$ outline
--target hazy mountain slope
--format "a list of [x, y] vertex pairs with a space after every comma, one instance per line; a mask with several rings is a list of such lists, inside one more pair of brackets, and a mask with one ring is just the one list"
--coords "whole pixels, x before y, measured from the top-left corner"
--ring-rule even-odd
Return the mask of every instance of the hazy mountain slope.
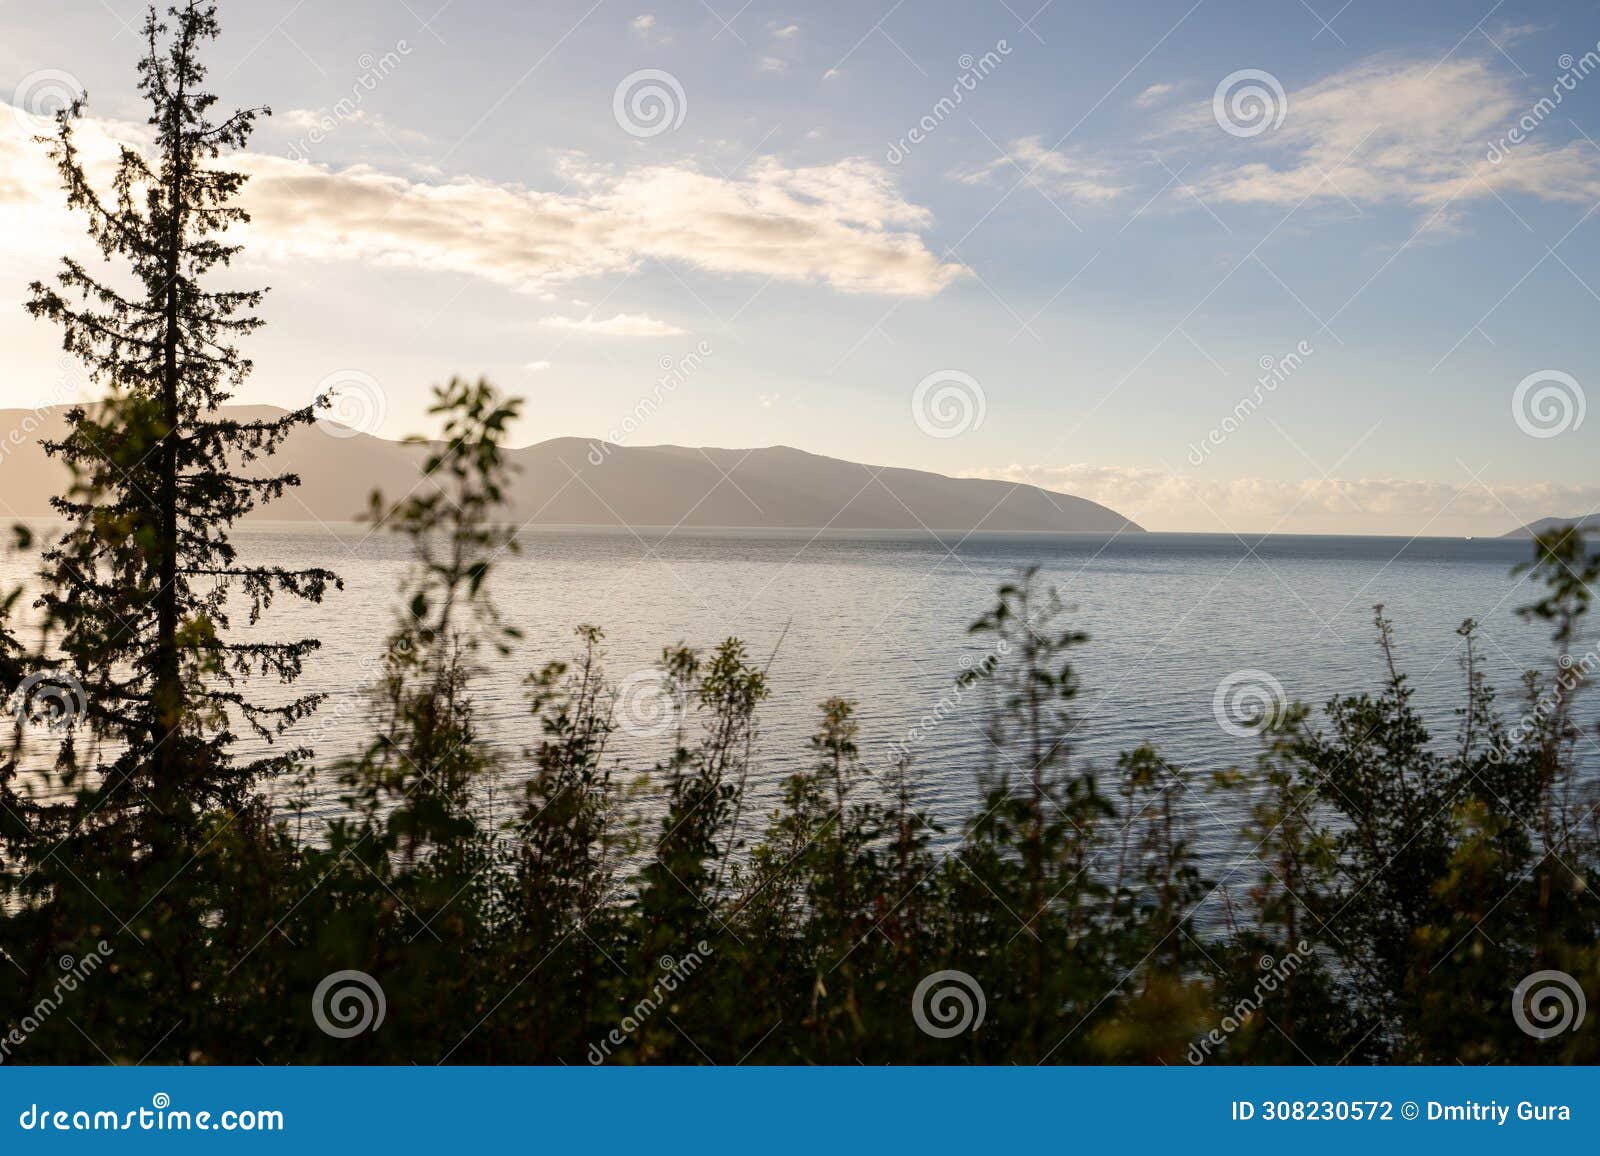
[[1504, 539], [1530, 539], [1536, 535], [1564, 525], [1577, 523], [1585, 534], [1600, 534], [1600, 514], [1578, 518], [1547, 517], [1528, 524], [1501, 535]]
[[[998, 531], [1110, 531], [1140, 529], [1112, 510], [1084, 499], [1000, 481], [951, 478], [923, 471], [866, 466], [783, 447], [752, 449], [608, 446], [579, 438], [559, 438], [507, 452], [520, 471], [512, 488], [512, 519], [543, 524], [789, 528], [985, 530]], [[414, 487], [422, 449], [361, 434], [338, 438], [316, 427], [294, 433], [271, 467], [300, 474], [303, 486], [256, 516], [274, 520], [346, 521], [363, 510], [374, 487], [395, 498]], [[67, 475], [34, 444], [61, 433], [59, 414], [5, 409], [0, 416], [0, 513], [35, 518], [48, 513], [48, 496], [61, 490]], [[263, 407], [234, 407], [240, 417], [277, 412]]]

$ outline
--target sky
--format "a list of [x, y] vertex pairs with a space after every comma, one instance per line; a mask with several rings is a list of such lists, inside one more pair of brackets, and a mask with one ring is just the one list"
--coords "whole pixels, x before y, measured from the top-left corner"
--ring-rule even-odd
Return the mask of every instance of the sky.
[[[248, 226], [237, 284], [271, 286], [241, 401], [298, 405], [332, 384], [350, 423], [391, 438], [425, 430], [428, 387], [455, 374], [484, 375], [527, 400], [519, 444], [559, 436], [729, 447], [781, 444], [857, 461], [1024, 481], [1102, 501], [1152, 530], [1480, 535], [1600, 507], [1600, 415], [1584, 417], [1600, 377], [1600, 4], [1479, 0], [1117, 3], [1011, 0], [792, 3], [454, 0], [224, 0], [208, 78], [224, 105], [270, 104], [246, 158]], [[129, 0], [66, 0], [0, 8], [0, 222], [0, 406], [29, 408], [82, 395], [82, 375], [60, 360], [59, 335], [22, 312], [28, 285], [85, 242], [29, 132], [70, 92], [89, 92], [81, 137], [93, 162], [145, 136], [134, 80], [142, 6]]]

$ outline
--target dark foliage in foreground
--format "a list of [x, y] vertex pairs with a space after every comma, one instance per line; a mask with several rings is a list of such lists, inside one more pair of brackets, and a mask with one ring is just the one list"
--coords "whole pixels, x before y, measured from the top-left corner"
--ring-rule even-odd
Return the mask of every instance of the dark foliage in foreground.
[[[1072, 757], [1072, 648], [1082, 644], [1054, 594], [1024, 574], [972, 628], [988, 656], [953, 683], [951, 693], [986, 692], [994, 759], [953, 851], [920, 808], [914, 766], [866, 767], [849, 702], [824, 702], [808, 762], [782, 784], [781, 805], [761, 816], [746, 807], [767, 680], [739, 642], [662, 653], [661, 686], [673, 721], [654, 766], [623, 765], [607, 748], [620, 723], [599, 629], [579, 628], [572, 655], [528, 674], [528, 738], [515, 810], [491, 822], [482, 803], [485, 780], [509, 769], [481, 741], [472, 683], [486, 649], [507, 656], [513, 641], [490, 601], [492, 562], [516, 543], [491, 520], [505, 477], [497, 442], [516, 410], [485, 386], [454, 383], [438, 395], [445, 427], [420, 494], [373, 513], [411, 541], [417, 565], [369, 702], [370, 746], [339, 770], [344, 805], [331, 823], [272, 813], [260, 798], [191, 808], [178, 847], [104, 837], [61, 848], [17, 821], [6, 827], [0, 942], [21, 973], [3, 1014], [28, 1028], [7, 1055], [25, 1061], [569, 1062], [1591, 1062], [1600, 1057], [1586, 1027], [1538, 1041], [1512, 1016], [1512, 988], [1533, 971], [1562, 970], [1593, 994], [1597, 978], [1596, 811], [1576, 780], [1571, 701], [1590, 665], [1570, 656], [1595, 563], [1570, 533], [1540, 540], [1537, 568], [1550, 594], [1527, 612], [1557, 624], [1558, 678], [1528, 678], [1526, 713], [1507, 728], [1479, 671], [1474, 624], [1461, 627], [1465, 690], [1456, 737], [1436, 742], [1415, 711], [1388, 620], [1377, 618], [1382, 687], [1330, 702], [1321, 726], [1296, 706], [1264, 719], [1260, 764], [1200, 782], [1144, 746], [1096, 773]], [[1250, 815], [1224, 880], [1197, 872], [1187, 819], [1220, 792], [1239, 793]], [[24, 816], [31, 792], [63, 786], [134, 832], [153, 804], [135, 791], [112, 795], [16, 762], [5, 777], [6, 814]], [[100, 962], [62, 993], [59, 955]], [[1194, 914], [1206, 898], [1227, 916], [1198, 927]], [[28, 656], [13, 644], [5, 676], [14, 685]], [[343, 1036], [373, 1017], [381, 987], [382, 1027]]]
[[[241, 144], [247, 118], [209, 129], [151, 91], [167, 159], [145, 212], [84, 201], [62, 120], [63, 176], [115, 254], [148, 268], [145, 298], [108, 300], [74, 267], [64, 282], [112, 310], [104, 322], [40, 288], [36, 309], [63, 324], [71, 350], [98, 362], [111, 397], [104, 413], [79, 415], [59, 453], [78, 473], [67, 536], [45, 558], [42, 643], [23, 639], [16, 595], [0, 601], [0, 688], [18, 707], [18, 743], [0, 767], [0, 944], [12, 972], [0, 1005], [0, 1059], [16, 1062], [769, 1063], [1597, 1062], [1600, 1037], [1593, 1022], [1537, 1039], [1555, 1005], [1512, 998], [1524, 977], [1551, 971], [1600, 1001], [1597, 808], [1579, 775], [1572, 704], [1596, 665], [1581, 630], [1600, 562], [1571, 531], [1540, 538], [1533, 568], [1546, 593], [1525, 613], [1550, 624], [1556, 649], [1551, 675], [1529, 674], [1516, 707], [1501, 709], [1481, 673], [1476, 624], [1461, 625], [1464, 688], [1456, 735], [1431, 735], [1414, 706], [1390, 621], [1377, 609], [1379, 687], [1332, 701], [1318, 722], [1298, 705], [1264, 713], [1258, 764], [1201, 780], [1145, 745], [1096, 770], [1073, 756], [1073, 649], [1085, 642], [1054, 593], [1030, 573], [1005, 586], [972, 628], [984, 658], [952, 682], [951, 697], [986, 694], [991, 756], [962, 829], [941, 833], [925, 812], [912, 761], [866, 766], [850, 702], [825, 701], [809, 753], [770, 814], [751, 813], [766, 673], [738, 641], [662, 652], [659, 687], [669, 724], [650, 767], [617, 757], [618, 701], [599, 628], [579, 627], [572, 652], [527, 674], [526, 751], [511, 767], [482, 741], [475, 681], [489, 654], [510, 662], [516, 640], [492, 608], [492, 564], [517, 543], [494, 522], [508, 473], [498, 446], [517, 409], [484, 384], [450, 383], [436, 398], [443, 426], [416, 493], [393, 505], [375, 496], [370, 516], [410, 541], [415, 563], [364, 714], [317, 721], [304, 697], [274, 715], [238, 689], [254, 675], [292, 683], [310, 646], [228, 650], [224, 590], [242, 585], [256, 612], [275, 591], [316, 597], [331, 576], [236, 569], [225, 530], [234, 517], [293, 482], [232, 473], [278, 434], [208, 419], [243, 363], [214, 341], [252, 297], [205, 298], [194, 283], [224, 253], [202, 235], [236, 185], [190, 165], [213, 142]], [[275, 736], [280, 717], [297, 743], [318, 724], [365, 731], [371, 741], [336, 772], [342, 800], [332, 820], [270, 808], [261, 791], [311, 766], [311, 750], [240, 765], [229, 748], [240, 718]], [[1248, 813], [1223, 878], [1201, 877], [1189, 817], [1227, 801]], [[215, 28], [209, 6], [176, 10], [180, 55]], [[518, 783], [512, 814], [482, 805], [487, 783]], [[50, 692], [79, 729], [41, 732]], [[136, 472], [125, 481], [90, 450], [107, 440]], [[153, 89], [196, 73], [176, 56], [170, 74], [146, 64]], [[94, 335], [112, 324], [130, 336], [109, 350]], [[200, 179], [214, 201], [183, 199]]]

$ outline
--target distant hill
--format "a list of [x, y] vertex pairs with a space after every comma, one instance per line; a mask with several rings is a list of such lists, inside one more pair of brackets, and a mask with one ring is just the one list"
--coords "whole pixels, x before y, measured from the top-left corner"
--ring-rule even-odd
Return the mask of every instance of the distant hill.
[[1589, 515], [1581, 518], [1569, 518], [1549, 517], [1527, 524], [1500, 536], [1505, 539], [1530, 539], [1537, 535], [1564, 525], [1577, 524], [1583, 534], [1600, 534], [1600, 515]]
[[[1112, 510], [1086, 499], [1002, 481], [952, 478], [924, 471], [863, 465], [778, 446], [746, 450], [668, 446], [616, 446], [575, 438], [559, 438], [506, 452], [519, 469], [510, 497], [509, 520], [544, 525], [603, 525], [882, 530], [1110, 532], [1142, 529]], [[341, 522], [363, 512], [374, 487], [395, 499], [416, 486], [421, 448], [358, 433], [341, 438], [314, 427], [296, 431], [271, 463], [272, 472], [293, 471], [301, 476], [302, 486], [252, 516], [260, 520]], [[48, 517], [50, 496], [62, 491], [67, 473], [35, 443], [60, 436], [65, 423], [57, 411], [0, 410], [0, 514], [11, 517]], [[231, 407], [225, 412], [245, 418], [283, 412], [270, 407]]]

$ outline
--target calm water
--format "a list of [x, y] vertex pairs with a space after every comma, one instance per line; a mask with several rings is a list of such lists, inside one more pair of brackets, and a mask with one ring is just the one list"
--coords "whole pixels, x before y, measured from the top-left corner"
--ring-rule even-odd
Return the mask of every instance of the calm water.
[[[773, 694], [762, 725], [763, 795], [793, 761], [806, 758], [818, 701], [839, 693], [860, 703], [864, 757], [875, 764], [950, 691], [955, 676], [979, 651], [965, 628], [992, 600], [995, 586], [1032, 562], [1059, 587], [1091, 641], [1080, 650], [1082, 757], [1103, 763], [1142, 740], [1154, 741], [1168, 758], [1201, 769], [1250, 760], [1255, 742], [1225, 733], [1212, 713], [1218, 681], [1243, 668], [1267, 671], [1293, 696], [1319, 704], [1335, 693], [1375, 687], [1381, 674], [1370, 609], [1381, 600], [1396, 622], [1401, 654], [1423, 709], [1449, 734], [1462, 687], [1458, 625], [1468, 615], [1482, 622], [1484, 654], [1492, 676], [1509, 700], [1521, 669], [1549, 661], [1544, 632], [1512, 613], [1533, 596], [1527, 580], [1509, 575], [1530, 547], [1516, 541], [1279, 536], [1247, 541], [1220, 535], [1029, 536], [981, 535], [946, 544], [924, 535], [593, 531], [531, 532], [495, 572], [495, 593], [507, 618], [525, 631], [524, 647], [483, 678], [488, 733], [512, 756], [534, 738], [520, 686], [528, 670], [571, 651], [573, 625], [589, 621], [605, 628], [608, 671], [616, 681], [650, 667], [663, 645], [681, 640], [706, 648], [733, 634], [770, 665]], [[305, 681], [333, 695], [334, 718], [358, 718], [350, 698], [380, 651], [406, 561], [399, 544], [354, 526], [331, 533], [248, 531], [240, 539], [251, 553], [284, 564], [330, 565], [344, 575], [347, 588], [300, 618], [325, 645]], [[916, 766], [935, 812], [955, 819], [972, 803], [974, 773], [988, 757], [974, 695], [918, 745]]]
[[[649, 668], [663, 645], [681, 640], [703, 648], [736, 634], [759, 660], [771, 657], [772, 698], [763, 716], [756, 815], [786, 768], [806, 757], [818, 701], [837, 693], [859, 702], [865, 759], [874, 764], [951, 690], [955, 675], [980, 652], [965, 626], [991, 602], [995, 586], [1032, 562], [1059, 587], [1091, 641], [1078, 652], [1082, 684], [1079, 756], [1103, 765], [1142, 740], [1154, 741], [1168, 758], [1200, 770], [1250, 761], [1256, 744], [1222, 730], [1212, 712], [1218, 680], [1243, 669], [1267, 671], [1294, 697], [1320, 704], [1332, 694], [1377, 687], [1381, 666], [1371, 622], [1372, 604], [1385, 602], [1421, 706], [1443, 734], [1451, 733], [1462, 684], [1458, 626], [1468, 615], [1481, 621], [1485, 662], [1510, 707], [1520, 670], [1549, 661], [1545, 633], [1512, 613], [1534, 590], [1509, 570], [1530, 554], [1526, 542], [1277, 536], [1247, 541], [1223, 535], [978, 535], [948, 544], [923, 535], [593, 530], [525, 532], [521, 552], [498, 563], [493, 588], [507, 619], [523, 629], [526, 642], [509, 660], [493, 660], [481, 683], [486, 734], [506, 755], [508, 780], [521, 779], [520, 750], [538, 737], [522, 698], [526, 673], [573, 650], [573, 625], [589, 621], [605, 628], [608, 673], [618, 682]], [[237, 539], [247, 556], [284, 565], [328, 565], [342, 574], [347, 587], [316, 608], [280, 606], [275, 622], [323, 640], [303, 685], [332, 695], [314, 731], [323, 759], [360, 745], [360, 702], [396, 606], [395, 591], [407, 565], [402, 544], [355, 525], [325, 530], [274, 527], [240, 530]], [[988, 758], [974, 694], [917, 746], [916, 769], [935, 814], [957, 820], [974, 800], [974, 774]], [[1203, 848], [1217, 852], [1231, 817], [1197, 796]], [[621, 753], [654, 753], [661, 741], [622, 737]]]

